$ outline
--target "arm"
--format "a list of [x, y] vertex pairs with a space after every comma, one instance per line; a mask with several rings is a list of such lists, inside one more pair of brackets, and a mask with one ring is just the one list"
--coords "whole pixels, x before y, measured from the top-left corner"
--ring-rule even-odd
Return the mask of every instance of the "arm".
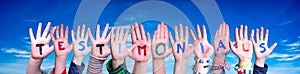
[[87, 70], [87, 74], [103, 73], [102, 72], [102, 67], [104, 62], [108, 56], [109, 55], [111, 54], [111, 51], [109, 47], [108, 48], [108, 43], [110, 40], [110, 32], [108, 36], [106, 36], [108, 30], [109, 24], [106, 24], [106, 26], [103, 32], [101, 38], [100, 35], [100, 25], [97, 25], [96, 34], [96, 38], [95, 40], [91, 33], [89, 27], [88, 30], [89, 36], [91, 40], [92, 45], [91, 46], [92, 50], [91, 55], [89, 61], [89, 65]]
[[[36, 39], [34, 37], [32, 30], [32, 28], [29, 29], [29, 31], [31, 42], [31, 56], [29, 61], [28, 64], [26, 71], [26, 74], [40, 74], [42, 73], [40, 67], [44, 58], [46, 58], [54, 49], [52, 45], [50, 48], [49, 44], [50, 40], [51, 40], [50, 35], [47, 35], [49, 31], [50, 25], [51, 27], [51, 22], [48, 22], [48, 23], [41, 37], [40, 33], [41, 34], [42, 23], [39, 23], [38, 28]], [[54, 28], [55, 30], [55, 27]]]
[[208, 43], [206, 31], [205, 25], [202, 26], [202, 35], [200, 32], [200, 28], [198, 24], [197, 25], [197, 29], [196, 27], [197, 31], [198, 37], [196, 38], [191, 28], [190, 31], [192, 37], [194, 41], [193, 46], [194, 46], [193, 50], [194, 48], [194, 53], [196, 56], [194, 68], [195, 70], [194, 74], [198, 74], [199, 73], [203, 74], [207, 74], [209, 70], [209, 59], [213, 53], [214, 51], [214, 49], [212, 45]]
[[[127, 67], [122, 65], [125, 65], [125, 59], [129, 54], [132, 50], [132, 49], [136, 47], [136, 46], [134, 43], [131, 47], [127, 48], [126, 43], [126, 42], [128, 35], [128, 31], [127, 29], [125, 35], [123, 32], [123, 27], [117, 29], [116, 34], [114, 34], [114, 29], [112, 29], [111, 34], [112, 32], [111, 37], [111, 45], [112, 59], [111, 63], [107, 65], [111, 65], [106, 67], [109, 67], [107, 68], [110, 72], [111, 74], [115, 69], [116, 71], [119, 67], [124, 66], [123, 67], [123, 69], [127, 69], [125, 68], [124, 67]], [[126, 71], [128, 74], [127, 70]], [[112, 65], [112, 69], [111, 67]]]
[[215, 53], [213, 62], [212, 67], [213, 73], [219, 74], [224, 73], [224, 68], [228, 69], [227, 70], [231, 69], [227, 66], [226, 61], [226, 54], [230, 51], [229, 44], [229, 28], [228, 24], [224, 23], [222, 23], [219, 28], [216, 32], [214, 40], [214, 45], [213, 43], [214, 51]]
[[[56, 56], [55, 61], [55, 68], [53, 69], [53, 73], [57, 74], [61, 74], [61, 73], [65, 74], [66, 72], [66, 59], [68, 55], [72, 49], [73, 48], [72, 44], [70, 44], [72, 45], [68, 44], [68, 26], [67, 26], [65, 31], [62, 30], [65, 29], [62, 27], [64, 27], [62, 23], [60, 27], [60, 28], [57, 25], [57, 28], [51, 31], [51, 36], [53, 43]], [[54, 38], [54, 32], [56, 32], [56, 38]], [[60, 29], [60, 30], [60, 34], [59, 31], [56, 29]], [[65, 32], [65, 35], [64, 33]]]
[[131, 58], [135, 60], [134, 69], [133, 68], [133, 73], [138, 74], [145, 74], [146, 72], [147, 64], [148, 59], [149, 61], [150, 55], [150, 49], [151, 51], [150, 46], [151, 42], [150, 41], [150, 37], [149, 33], [147, 33], [147, 37], [146, 38], [145, 33], [142, 23], [139, 27], [139, 31], [138, 28], [138, 23], [136, 22], [135, 21], [134, 25], [131, 26], [131, 35], [132, 43], [138, 46], [137, 47], [136, 49], [135, 47], [129, 55]]
[[167, 26], [162, 22], [160, 25], [159, 23], [156, 31], [155, 29], [155, 32], [153, 36], [151, 47], [151, 50], [153, 58], [153, 74], [166, 74], [165, 65], [165, 58], [172, 53], [172, 49], [167, 47], [169, 46], [168, 43], [168, 38], [169, 38]]
[[[186, 72], [186, 67], [187, 61], [189, 57], [193, 52], [194, 51], [193, 46], [189, 46], [188, 43], [188, 39], [189, 37], [188, 32], [188, 28], [189, 27], [185, 26], [185, 34], [184, 36], [183, 31], [182, 24], [178, 25], [180, 26], [180, 32], [179, 36], [178, 34], [177, 26], [175, 26], [175, 37], [176, 41], [175, 43], [172, 37], [170, 32], [169, 31], [170, 39], [170, 40], [172, 44], [173, 54], [175, 59], [175, 63], [174, 72], [176, 74], [185, 74]], [[179, 37], [180, 34], [180, 39]]]
[[[239, 72], [242, 72], [246, 74], [252, 73], [251, 72], [251, 66], [252, 68], [251, 63], [252, 65], [251, 61], [253, 52], [252, 46], [253, 47], [252, 43], [251, 42], [248, 38], [247, 31], [247, 26], [245, 26], [241, 25], [239, 30], [238, 32], [238, 28], [235, 28], [235, 43], [231, 42], [230, 41], [230, 46], [234, 54], [238, 56], [239, 58], [239, 62], [238, 67], [240, 68], [236, 70]], [[252, 29], [251, 36], [253, 36], [253, 31]], [[249, 38], [252, 39], [252, 37]], [[237, 44], [236, 45], [236, 46], [233, 45]]]
[[[255, 64], [253, 72], [255, 74], [266, 74], [268, 68], [266, 64], [265, 65], [265, 61], [267, 57], [267, 56], [271, 55], [270, 54], [277, 45], [277, 43], [276, 42], [272, 44], [272, 45], [270, 48], [267, 46], [268, 44], [267, 45], [268, 41], [268, 37], [269, 31], [267, 28], [265, 35], [265, 37], [263, 37], [263, 27], [261, 27], [260, 31], [260, 35], [259, 36], [259, 31], [257, 28], [256, 31], [256, 43], [254, 39], [254, 38], [251, 39], [252, 42], [254, 46], [254, 52], [256, 56]], [[255, 36], [253, 35], [250, 36], [253, 37]]]
[[85, 25], [83, 25], [80, 33], [80, 26], [77, 27], [76, 38], [74, 36], [74, 32], [72, 29], [71, 33], [72, 37], [72, 41], [74, 46], [73, 45], [74, 51], [74, 55], [72, 61], [70, 65], [69, 72], [67, 73], [72, 74], [82, 74], [85, 66], [83, 62], [82, 61], [82, 60], [87, 53], [90, 52], [90, 48], [87, 45], [88, 36], [88, 32], [85, 33]]

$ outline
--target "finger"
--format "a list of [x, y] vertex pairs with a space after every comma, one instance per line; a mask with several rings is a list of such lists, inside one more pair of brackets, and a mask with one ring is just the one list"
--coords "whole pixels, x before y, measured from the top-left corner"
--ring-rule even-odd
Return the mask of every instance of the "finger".
[[226, 31], [224, 32], [226, 32], [225, 35], [226, 36], [229, 38], [230, 34], [229, 32], [229, 28], [228, 24], [225, 24], [226, 28], [225, 26]]
[[199, 25], [197, 23], [196, 27], [198, 38], [198, 39], [202, 38], [201, 31]]
[[157, 32], [160, 34], [159, 38], [162, 39], [164, 38], [164, 24], [160, 24], [160, 32]]
[[46, 38], [46, 42], [49, 43], [51, 39], [50, 33], [49, 33]]
[[120, 34], [120, 26], [116, 31], [116, 33], [115, 40], [119, 40], [119, 37], [121, 37]]
[[171, 32], [169, 32], [170, 41], [173, 45], [174, 42]]
[[196, 41], [196, 38], [192, 30], [193, 29], [190, 29], [190, 33], [192, 37], [193, 41]]
[[134, 26], [132, 24], [131, 29], [131, 36], [132, 42], [135, 42], [136, 41], [136, 37], [134, 29]]
[[62, 23], [60, 26], [60, 37], [63, 38], [64, 37], [63, 33], [64, 34], [63, 32], [65, 31], [63, 31], [64, 27]]
[[143, 25], [141, 24], [140, 23], [140, 27], [141, 33], [139, 34], [143, 34], [140, 36], [142, 36], [142, 40], [146, 40], [146, 38], [145, 34], [146, 36]]
[[162, 33], [161, 28], [161, 24], [158, 24], [157, 30], [158, 34], [156, 35], [157, 39], [160, 39], [161, 37], [161, 31]]
[[254, 37], [254, 30], [252, 28], [251, 33], [250, 40], [251, 40], [254, 45], [255, 43], [255, 41], [253, 37]]
[[[90, 32], [86, 31], [86, 34], [84, 38], [86, 42], [88, 39], [89, 33]], [[89, 27], [88, 30], [90, 29]]]
[[167, 51], [166, 55], [164, 56], [166, 57], [170, 55], [173, 51], [172, 48], [169, 48]]
[[78, 26], [76, 32], [77, 30], [76, 34], [76, 38], [79, 39], [80, 37], [80, 26]]
[[110, 34], [111, 38], [111, 40], [110, 38], [111, 42], [114, 42], [115, 40], [114, 27], [111, 29], [111, 36]]
[[47, 35], [51, 26], [51, 22], [48, 22], [46, 27], [44, 31], [43, 30], [42, 38], [45, 38]]
[[56, 31], [57, 29], [55, 26], [50, 32], [50, 34], [52, 41], [55, 41], [54, 35], [53, 37], [55, 31], [58, 32]]
[[32, 31], [32, 28], [29, 28], [29, 33], [31, 41], [32, 43], [35, 39]]
[[138, 45], [134, 44], [128, 48], [129, 53], [130, 52], [135, 48], [136, 48], [136, 46]]
[[222, 26], [224, 25], [224, 23], [220, 25], [218, 31], [218, 36], [222, 36], [221, 32], [222, 34], [221, 30], [222, 32], [223, 30]]
[[238, 32], [238, 28], [235, 28], [235, 37], [236, 41], [239, 40], [240, 40], [239, 37]]
[[263, 27], [261, 27], [260, 32], [260, 40], [263, 40], [263, 34], [264, 30]]
[[[175, 32], [174, 30], [175, 34], [175, 40], [177, 41], [179, 39], [177, 26], [175, 26]], [[170, 32], [168, 33], [170, 34]], [[172, 35], [168, 35], [170, 36]]]
[[88, 32], [89, 34], [88, 35], [92, 42], [94, 42], [94, 38], [92, 34], [91, 33], [90, 28], [88, 28]]
[[152, 41], [153, 40], [154, 42], [157, 38], [157, 30], [155, 30], [153, 37]]
[[96, 40], [99, 40], [100, 38], [100, 26], [101, 25], [97, 24], [96, 33]]
[[256, 29], [256, 41], [260, 41], [259, 36], [259, 29]]
[[124, 38], [124, 29], [122, 25], [121, 27], [119, 35], [120, 33], [120, 37], [118, 37], [119, 39], [117, 40], [123, 40]]
[[270, 50], [271, 53], [273, 50], [274, 50], [277, 45], [276, 41], [275, 43], [273, 43], [269, 50]]
[[110, 41], [109, 40], [111, 39], [111, 35], [110, 37], [111, 33], [110, 31], [106, 38], [106, 40]]
[[54, 49], [53, 45], [51, 46], [49, 47], [51, 48], [44, 50], [42, 51], [45, 51], [45, 54], [50, 54]]
[[226, 32], [225, 28], [226, 24], [224, 23], [222, 26], [222, 31], [220, 31], [222, 37], [223, 36], [225, 35], [225, 30]]
[[150, 42], [151, 42], [150, 38], [150, 34], [151, 33], [147, 32], [147, 41]]
[[136, 36], [137, 36], [137, 40], [140, 40], [141, 39], [141, 35], [140, 30], [138, 27], [138, 23], [136, 21], [134, 25]]
[[183, 28], [182, 24], [179, 24], [180, 30], [180, 39], [184, 39], [184, 37], [183, 34], [184, 36], [183, 32]]
[[68, 39], [68, 29], [69, 29], [67, 25], [66, 27], [65, 34], [65, 38]]
[[101, 37], [101, 39], [105, 39], [106, 37], [107, 31], [108, 33], [109, 24], [107, 23]]
[[202, 25], [202, 31], [203, 37], [201, 37], [207, 39], [207, 34], [205, 25]]
[[[170, 38], [168, 36], [168, 29], [166, 24], [164, 27], [164, 38], [166, 39]], [[164, 23], [163, 22], [163, 24], [164, 24]]]
[[233, 52], [236, 53], [236, 48], [234, 47], [234, 43], [233, 42], [229, 42], [230, 44], [230, 46]]
[[57, 30], [55, 30], [56, 34], [56, 38], [60, 38], [59, 32], [59, 28], [61, 27], [57, 26]]
[[264, 41], [268, 41], [269, 31], [267, 28], [265, 35]]
[[240, 25], [239, 34], [240, 37], [238, 38], [243, 39], [244, 38], [243, 35], [243, 25]]
[[74, 31], [72, 30], [71, 29], [71, 34], [72, 42], [75, 41], [74, 35]]
[[247, 30], [248, 28], [245, 24], [244, 33], [244, 39], [248, 40]]
[[122, 41], [126, 42], [126, 41], [128, 37], [128, 32], [130, 31], [126, 30], [124, 38], [123, 37]]
[[215, 39], [218, 37], [219, 37], [219, 30], [217, 30], [215, 34], [214, 40]]
[[189, 41], [188, 40], [189, 38], [188, 28], [189, 27], [185, 26], [185, 40]]
[[42, 23], [40, 22], [38, 25], [37, 33], [36, 38], [38, 39], [42, 36], [40, 35], [41, 33]]
[[81, 38], [84, 38], [85, 32], [85, 25], [83, 23], [81, 31], [80, 35], [81, 33]]

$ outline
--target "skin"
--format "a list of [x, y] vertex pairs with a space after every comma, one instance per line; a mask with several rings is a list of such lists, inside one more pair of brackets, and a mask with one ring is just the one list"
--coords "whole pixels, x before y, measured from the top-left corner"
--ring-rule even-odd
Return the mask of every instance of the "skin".
[[[240, 29], [236, 28], [235, 29], [235, 42], [231, 42], [230, 45], [233, 52], [233, 53], [239, 57], [239, 61], [242, 62], [251, 62], [253, 51], [252, 46], [253, 48], [252, 42], [249, 40], [252, 39], [252, 37], [249, 38], [251, 39], [248, 39], [247, 30], [247, 26], [240, 25]], [[251, 67], [252, 66], [246, 67], [240, 66], [240, 67], [242, 70], [247, 68], [250, 69]], [[251, 36], [253, 36], [254, 32], [253, 34], [254, 31], [252, 29]], [[236, 44], [236, 47], [233, 45]], [[244, 30], [243, 28], [244, 26]]]
[[[128, 48], [126, 45], [126, 41], [128, 36], [128, 31], [127, 29], [125, 35], [123, 32], [123, 27], [121, 27], [116, 30], [116, 34], [114, 33], [114, 29], [112, 29], [111, 34], [111, 47], [112, 57], [112, 61], [113, 69], [115, 69], [122, 64], [123, 64], [125, 59], [137, 45], [135, 44], [134, 44]], [[123, 49], [118, 49], [121, 48]], [[122, 53], [119, 53], [120, 52]]]
[[[152, 41], [151, 48], [152, 55], [153, 59], [153, 74], [166, 74], [165, 65], [165, 58], [171, 54], [172, 52], [172, 48], [168, 48], [169, 44], [168, 46], [168, 38], [169, 38], [167, 26], [163, 23], [165, 22], [161, 22], [161, 24], [158, 24], [157, 29], [158, 30], [155, 30]], [[161, 52], [165, 50], [163, 49], [166, 49], [166, 53], [162, 53], [161, 55], [156, 54], [156, 50]], [[165, 45], [167, 46], [165, 47], [161, 46], [156, 49], [156, 46], [161, 43]]]
[[[192, 38], [194, 42], [193, 44], [194, 48], [192, 49], [194, 49], [194, 53], [198, 59], [204, 60], [205, 62], [203, 63], [195, 62], [194, 68], [195, 67], [198, 73], [199, 72], [202, 74], [207, 74], [208, 70], [209, 70], [208, 68], [204, 68], [204, 66], [208, 65], [209, 63], [206, 62], [206, 60], [210, 60], [209, 59], [213, 53], [214, 51], [214, 49], [212, 45], [210, 44], [209, 43], [207, 39], [207, 35], [205, 25], [202, 25], [202, 33], [200, 32], [200, 28], [198, 24], [197, 25], [197, 29], [196, 27], [197, 33], [198, 36], [196, 38], [192, 30], [191, 28], [190, 31]], [[202, 43], [204, 51], [203, 53], [200, 43]]]
[[[145, 36], [145, 32], [142, 24], [140, 24], [139, 29], [138, 31], [138, 23], [136, 22], [135, 21], [134, 25], [131, 26], [131, 36], [132, 42], [133, 44], [138, 46], [142, 46], [146, 45], [146, 52], [143, 51], [145, 50], [140, 50], [141, 53], [139, 55], [138, 51], [139, 52], [137, 47], [133, 49], [129, 55], [131, 58], [135, 60], [135, 66], [134, 64], [133, 74], [135, 73], [138, 74], [145, 74], [146, 72], [147, 61], [149, 60], [150, 56], [150, 49], [151, 51], [150, 46], [151, 44], [150, 39], [150, 35], [147, 31], [147, 36]], [[146, 53], [146, 56], [143, 54]]]
[[[100, 58], [104, 58], [109, 57], [107, 56], [111, 54], [111, 51], [109, 47], [108, 48], [108, 44], [111, 38], [111, 31], [108, 35], [107, 37], [106, 35], [109, 27], [109, 23], [108, 25], [107, 23], [101, 37], [100, 36], [100, 26], [98, 23], [96, 30], [96, 39], [94, 39], [93, 35], [92, 35], [90, 30], [88, 27], [88, 31], [89, 35], [88, 33], [90, 40], [91, 38], [91, 44], [93, 44], [89, 47], [93, 48], [90, 50], [92, 50], [91, 54], [96, 57]], [[98, 44], [104, 44], [104, 46], [102, 48], [102, 54], [100, 54], [100, 50], [99, 49], [100, 47], [95, 46]]]
[[[90, 50], [90, 47], [87, 46], [87, 42], [89, 34], [88, 31], [85, 33], [85, 25], [82, 25], [82, 29], [80, 29], [80, 26], [77, 27], [76, 37], [74, 37], [74, 32], [72, 29], [71, 33], [72, 37], [72, 41], [74, 46], [73, 45], [74, 51], [74, 55], [72, 61], [73, 62], [77, 65], [81, 65], [82, 64], [82, 60], [86, 54], [90, 52], [91, 48]], [[81, 42], [81, 41], [85, 42], [81, 45], [83, 45], [83, 47], [78, 43]], [[84, 46], [84, 49], [82, 51], [78, 49], [82, 49]], [[81, 32], [79, 31], [81, 30]]]
[[[224, 23], [222, 23], [219, 28], [216, 32], [213, 44], [215, 54], [214, 57], [213, 66], [217, 66], [224, 65], [224, 61], [226, 60], [226, 54], [230, 51], [229, 46], [230, 41], [229, 36], [229, 28], [228, 24]], [[220, 48], [218, 52], [217, 49], [219, 45], [218, 45], [220, 41], [221, 39], [223, 43], [227, 49], [221, 48]], [[219, 70], [213, 70], [213, 73], [219, 74], [223, 72], [223, 70], [221, 69]], [[221, 62], [223, 63], [218, 63]]]
[[[180, 29], [179, 32], [180, 32], [179, 36], [178, 33], [177, 26], [175, 26], [175, 37], [176, 41], [175, 43], [172, 37], [170, 32], [169, 31], [170, 39], [170, 40], [172, 44], [173, 54], [175, 59], [175, 63], [174, 72], [176, 74], [185, 74], [186, 72], [186, 64], [189, 57], [190, 56], [191, 56], [194, 50], [193, 48], [192, 50], [193, 46], [189, 46], [188, 43], [188, 39], [189, 37], [188, 32], [188, 28], [186, 25], [185, 30], [185, 34], [184, 36], [183, 31], [182, 24], [179, 25]], [[177, 53], [177, 46], [179, 43], [182, 47], [186, 47], [184, 48], [184, 52], [183, 53], [180, 49], [179, 51], [181, 52]], [[183, 46], [184, 41], [185, 43]]]
[[[266, 59], [275, 48], [276, 48], [277, 44], [276, 42], [272, 44], [273, 45], [269, 48], [267, 45], [269, 44], [267, 44], [268, 42], [269, 30], [267, 29], [264, 38], [263, 35], [263, 27], [261, 27], [260, 32], [257, 28], [256, 31], [256, 40], [255, 42], [254, 38], [251, 38], [251, 40], [253, 44], [254, 48], [254, 52], [256, 56], [255, 64], [260, 67], [264, 67], [265, 61]], [[261, 49], [262, 50], [264, 49], [259, 46], [261, 43], [265, 43], [266, 44], [262, 46], [267, 49], [266, 50], [264, 53], [260, 53]], [[254, 34], [251, 34], [251, 37], [255, 37], [254, 36]]]
[[[36, 39], [34, 36], [32, 30], [32, 28], [29, 28], [29, 31], [31, 43], [31, 56], [29, 61], [28, 64], [26, 71], [26, 74], [41, 74], [41, 70], [40, 67], [43, 60], [45, 58], [54, 50], [54, 47], [53, 46], [49, 46], [49, 45], [51, 38], [49, 34], [48, 35], [51, 24], [51, 22], [48, 22], [48, 23], [41, 37], [41, 33], [42, 23], [39, 23], [37, 32], [36, 37]], [[40, 55], [39, 47], [36, 47], [36, 44], [44, 44], [44, 46], [42, 46], [42, 55]], [[56, 27], [53, 28], [56, 29]]]
[[[72, 50], [73, 46], [72, 44], [68, 44], [68, 26], [66, 26], [66, 30], [64, 32], [63, 28], [64, 30], [63, 26], [64, 27], [62, 23], [59, 28], [57, 25], [57, 28], [53, 30], [51, 30], [51, 36], [53, 43], [56, 56], [55, 61], [55, 71], [53, 71], [57, 74], [62, 73], [63, 71], [66, 67], [66, 59], [71, 50]], [[62, 48], [66, 48], [63, 50], [59, 50], [59, 47], [58, 42], [61, 41], [65, 43], [62, 44]], [[56, 39], [53, 34], [55, 33], [56, 31]], [[60, 29], [60, 31], [57, 30]]]

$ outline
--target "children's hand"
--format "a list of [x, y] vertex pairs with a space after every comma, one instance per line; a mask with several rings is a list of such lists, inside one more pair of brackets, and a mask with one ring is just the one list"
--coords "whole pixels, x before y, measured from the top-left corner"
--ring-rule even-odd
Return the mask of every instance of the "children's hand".
[[[54, 47], [56, 54], [57, 57], [62, 57], [67, 58], [67, 57], [69, 53], [72, 49], [73, 48], [72, 44], [68, 44], [68, 26], [67, 26], [65, 31], [62, 30], [65, 29], [62, 27], [64, 27], [62, 23], [60, 26], [61, 27], [56, 26], [57, 28], [51, 31], [51, 36], [54, 46]], [[56, 39], [55, 39], [53, 34], [54, 34], [55, 31], [56, 33]], [[57, 30], [60, 29], [60, 31]], [[64, 33], [65, 32], [65, 35]]]
[[136, 22], [135, 21], [134, 25], [131, 26], [131, 34], [132, 44], [137, 45], [137, 47], [133, 49], [131, 53], [129, 55], [131, 58], [138, 62], [147, 62], [149, 60], [150, 56], [150, 49], [151, 51], [150, 46], [151, 44], [150, 39], [150, 35], [148, 32], [146, 36], [145, 37], [145, 33], [142, 23], [139, 27], [139, 31], [138, 28], [138, 23]]
[[154, 59], [163, 59], [172, 53], [172, 49], [167, 47], [169, 46], [168, 43], [169, 36], [168, 33], [168, 29], [166, 25], [162, 22], [161, 24], [158, 24], [157, 30], [155, 30], [153, 37], [151, 49], [152, 48], [151, 52], [152, 51], [153, 60]]
[[[255, 64], [261, 67], [264, 67], [264, 64], [265, 60], [270, 54], [277, 45], [277, 43], [276, 42], [272, 44], [272, 45], [269, 49], [268, 45], [268, 41], [269, 31], [267, 28], [265, 35], [265, 38], [263, 35], [264, 30], [262, 26], [260, 30], [260, 32], [257, 28], [256, 31], [256, 40], [255, 42], [254, 38], [251, 38], [251, 40], [254, 46], [254, 50], [256, 57], [256, 59]], [[254, 37], [255, 36], [251, 34], [251, 37]]]
[[216, 55], [224, 56], [228, 53], [230, 49], [229, 48], [229, 40], [230, 42], [229, 37], [229, 29], [228, 24], [224, 23], [222, 23], [219, 28], [216, 32], [214, 40], [214, 45], [213, 43], [215, 54], [216, 52]]
[[[48, 23], [44, 31], [43, 32], [42, 37], [41, 34], [42, 23], [39, 23], [37, 32], [36, 37], [36, 39], [34, 36], [32, 30], [32, 28], [29, 29], [29, 31], [31, 42], [31, 57], [34, 59], [38, 60], [42, 60], [42, 59], [47, 57], [54, 49], [52, 45], [50, 48], [49, 44], [51, 39], [50, 35], [47, 35], [49, 31], [50, 25], [51, 27], [51, 22], [48, 22]], [[54, 28], [55, 30], [55, 27]]]
[[[241, 63], [242, 62], [251, 62], [253, 51], [252, 46], [253, 48], [253, 46], [250, 40], [248, 40], [247, 30], [247, 26], [240, 25], [240, 28], [238, 32], [238, 28], [235, 28], [235, 42], [231, 42], [230, 45], [233, 52], [235, 54], [239, 57]], [[253, 36], [254, 32], [253, 34], [254, 31], [252, 29], [251, 36]], [[253, 38], [251, 37], [250, 37], [251, 40]], [[236, 45], [236, 46], [233, 45], [237, 44]], [[244, 30], [243, 28], [244, 26]]]
[[106, 24], [106, 26], [103, 32], [101, 38], [100, 35], [100, 26], [98, 23], [96, 31], [96, 41], [94, 38], [92, 34], [91, 33], [90, 29], [88, 29], [88, 33], [90, 34], [88, 34], [91, 40], [92, 45], [90, 46], [92, 49], [92, 50], [91, 54], [96, 57], [101, 58], [105, 58], [112, 53], [111, 52], [111, 51], [109, 47], [108, 48], [108, 44], [111, 38], [110, 33], [111, 35], [111, 31], [108, 35], [109, 36], [106, 36], [109, 26], [109, 24]]
[[81, 33], [80, 30], [80, 26], [77, 27], [76, 38], [74, 37], [74, 33], [73, 29], [71, 32], [72, 38], [72, 40], [74, 47], [73, 46], [74, 50], [73, 62], [78, 65], [81, 65], [82, 61], [82, 60], [87, 53], [89, 53], [91, 49], [89, 49], [91, 48], [87, 46], [88, 34], [88, 30], [85, 34], [85, 25], [82, 25]]

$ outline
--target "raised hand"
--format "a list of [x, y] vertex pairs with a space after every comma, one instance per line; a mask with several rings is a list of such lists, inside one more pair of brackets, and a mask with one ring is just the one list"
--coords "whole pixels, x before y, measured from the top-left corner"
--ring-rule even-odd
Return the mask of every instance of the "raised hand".
[[[235, 42], [231, 42], [230, 45], [233, 52], [235, 54], [239, 57], [241, 63], [242, 62], [251, 62], [253, 51], [252, 46], [253, 48], [253, 46], [251, 42], [248, 38], [247, 31], [247, 26], [240, 25], [240, 28], [238, 32], [238, 28], [235, 28]], [[252, 29], [251, 36], [255, 33], [252, 32], [254, 32]], [[252, 39], [252, 37], [249, 38]], [[236, 45], [236, 46], [233, 45], [237, 44]], [[244, 26], [244, 30], [243, 28]]]
[[[32, 28], [29, 29], [29, 33], [31, 42], [31, 56], [29, 61], [28, 64], [26, 71], [26, 74], [41, 74], [41, 70], [40, 67], [44, 58], [46, 58], [54, 49], [54, 47], [53, 46], [49, 46], [49, 45], [51, 38], [49, 34], [48, 36], [49, 29], [51, 25], [51, 21], [50, 23], [49, 21], [44, 31], [43, 32], [42, 37], [41, 34], [42, 23], [39, 23], [37, 32], [36, 37], [36, 39], [34, 36], [32, 30]], [[54, 28], [55, 30], [55, 27]]]
[[147, 31], [147, 35], [145, 37], [145, 33], [142, 23], [139, 27], [139, 31], [138, 28], [138, 23], [136, 22], [135, 21], [134, 25], [131, 26], [131, 34], [132, 44], [138, 45], [137, 46], [137, 48], [134, 48], [130, 54], [128, 55], [137, 62], [147, 62], [149, 60], [150, 54], [150, 49], [151, 51], [150, 46], [151, 42], [150, 41], [150, 35]]
[[110, 46], [112, 54], [112, 57], [113, 61], [112, 59], [113, 68], [115, 69], [120, 65], [124, 63], [125, 57], [127, 57], [132, 50], [132, 49], [136, 47], [136, 44], [134, 44], [128, 48], [127, 49], [126, 42], [126, 41], [128, 37], [128, 31], [127, 29], [125, 35], [123, 32], [123, 27], [121, 27], [116, 30], [116, 34], [114, 34], [114, 29], [111, 30], [111, 46]]
[[263, 37], [263, 34], [264, 30], [262, 26], [260, 30], [260, 32], [257, 28], [256, 31], [256, 42], [253, 37], [254, 37], [254, 34], [251, 34], [251, 40], [254, 46], [254, 50], [256, 57], [256, 59], [255, 64], [261, 67], [264, 67], [264, 64], [265, 60], [270, 54], [277, 45], [277, 43], [276, 42], [272, 44], [272, 45], [269, 49], [268, 44], [268, 37], [269, 31], [267, 28], [265, 35], [265, 37]]
[[155, 30], [153, 37], [152, 44], [151, 48], [153, 59], [163, 59], [172, 53], [172, 49], [167, 47], [169, 46], [168, 43], [169, 36], [168, 33], [168, 29], [166, 25], [165, 25], [163, 21], [161, 24], [158, 24], [157, 30]]
[[[31, 57], [34, 59], [41, 60], [46, 57], [54, 50], [53, 46], [50, 47], [49, 44], [51, 39], [50, 35], [47, 35], [49, 31], [50, 25], [51, 27], [51, 22], [48, 22], [48, 23], [44, 31], [43, 32], [42, 37], [41, 34], [42, 23], [39, 23], [37, 32], [36, 37], [36, 39], [34, 36], [32, 30], [32, 28], [29, 29], [29, 31], [31, 42]], [[55, 27], [54, 28], [55, 30]]]
[[204, 67], [209, 65], [209, 59], [213, 53], [214, 51], [214, 49], [212, 45], [210, 44], [209, 43], [207, 39], [207, 35], [205, 25], [202, 25], [202, 33], [200, 32], [200, 28], [198, 24], [197, 25], [197, 29], [196, 27], [198, 37], [195, 37], [194, 33], [193, 32], [191, 28], [190, 31], [192, 38], [194, 42], [193, 44], [194, 54], [195, 54], [197, 58], [194, 66], [197, 72], [200, 72], [202, 74], [207, 74], [207, 73], [209, 69]]
[[81, 65], [82, 61], [82, 60], [86, 54], [90, 52], [91, 49], [87, 46], [88, 34], [89, 36], [88, 30], [85, 34], [85, 25], [82, 25], [81, 33], [80, 30], [80, 26], [77, 27], [76, 38], [74, 37], [74, 33], [73, 29], [71, 32], [73, 45], [74, 45], [73, 47], [74, 49], [74, 53], [73, 60], [72, 60], [75, 64], [80, 65]]
[[[175, 62], [174, 73], [177, 74], [182, 74], [186, 73], [186, 64], [189, 57], [190, 56], [191, 56], [194, 50], [192, 46], [189, 46], [188, 41], [188, 36], [189, 38], [188, 32], [188, 28], [186, 25], [185, 30], [185, 34], [183, 34], [183, 31], [182, 24], [179, 25], [180, 29], [180, 33], [178, 36], [178, 34], [177, 30], [178, 32], [177, 26], [175, 26], [175, 37], [176, 41], [175, 43], [172, 37], [170, 32], [169, 31], [170, 39], [170, 40], [172, 44], [173, 54], [175, 58], [176, 64]], [[179, 36], [180, 35], [180, 38]]]
[[108, 44], [111, 38], [111, 31], [108, 35], [107, 37], [106, 35], [109, 27], [109, 23], [108, 25], [107, 23], [103, 33], [102, 34], [101, 38], [100, 35], [100, 26], [98, 23], [96, 31], [96, 40], [95, 40], [90, 31], [90, 29], [88, 29], [89, 36], [91, 40], [92, 45], [91, 46], [92, 50], [91, 54], [96, 57], [101, 58], [105, 58], [112, 53], [111, 52], [111, 51], [109, 47], [108, 48]]
[[[57, 28], [51, 31], [51, 36], [53, 43], [56, 56], [55, 65], [55, 71], [54, 69], [55, 74], [57, 74], [64, 73], [66, 70], [65, 71], [66, 67], [66, 59], [68, 55], [72, 49], [73, 48], [72, 44], [68, 44], [68, 26], [67, 26], [65, 31], [63, 30], [63, 26], [64, 27], [62, 23], [60, 27], [60, 28], [57, 25]], [[53, 35], [55, 31], [56, 33], [56, 40]], [[57, 29], [61, 29], [60, 30], [59, 32]], [[65, 34], [63, 33], [65, 32]]]
[[230, 38], [229, 40], [229, 28], [228, 24], [224, 23], [222, 23], [219, 28], [216, 32], [213, 44], [215, 54], [213, 62], [213, 66], [218, 67], [222, 66], [223, 68], [221, 69], [219, 69], [213, 70], [213, 72], [218, 74], [223, 72], [223, 70], [222, 70], [224, 67], [228, 70], [229, 70], [231, 69], [227, 66], [226, 59], [226, 54], [230, 51], [229, 44], [230, 40], [229, 42]]
[[207, 60], [209, 59], [212, 54], [213, 54], [214, 50], [213, 46], [210, 44], [209, 43], [207, 39], [207, 35], [205, 25], [202, 25], [202, 35], [201, 33], [199, 25], [197, 23], [197, 29], [196, 27], [197, 31], [198, 37], [196, 38], [191, 28], [190, 31], [190, 32], [194, 42], [193, 44], [194, 48], [194, 53], [198, 59]]

